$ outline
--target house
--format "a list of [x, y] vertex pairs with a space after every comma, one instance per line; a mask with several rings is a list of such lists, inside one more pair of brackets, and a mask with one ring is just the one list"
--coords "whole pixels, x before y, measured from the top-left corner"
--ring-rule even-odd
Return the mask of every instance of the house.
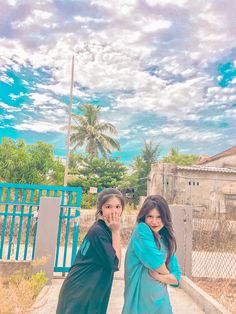
[[236, 146], [223, 152], [211, 157], [206, 157], [200, 161], [197, 165], [189, 166], [180, 166], [171, 164], [155, 163], [152, 165], [147, 184], [148, 190], [148, 195], [155, 194], [160, 194], [165, 197], [170, 204], [185, 204], [192, 205], [195, 210], [204, 210], [213, 213], [225, 213], [229, 214], [236, 213]]
[[215, 155], [211, 157], [203, 157], [198, 163], [198, 165], [211, 166], [215, 167], [228, 168], [236, 169], [236, 146], [233, 147]]

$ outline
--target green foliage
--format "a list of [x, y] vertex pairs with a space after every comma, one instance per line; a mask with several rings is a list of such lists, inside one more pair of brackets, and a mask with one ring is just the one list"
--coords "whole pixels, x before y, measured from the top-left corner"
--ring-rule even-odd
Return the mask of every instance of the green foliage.
[[178, 165], [182, 165], [186, 166], [195, 164], [199, 159], [199, 156], [197, 155], [192, 154], [190, 155], [184, 154], [180, 154], [178, 149], [174, 148], [171, 148], [171, 149], [168, 156], [164, 157], [161, 162], [166, 163], [170, 163]]
[[20, 273], [21, 272], [17, 272], [12, 275], [8, 278], [6, 280], [6, 284], [12, 284], [16, 286], [20, 286], [24, 281], [29, 288], [32, 293], [32, 297], [35, 298], [41, 290], [46, 283], [47, 283], [48, 279], [43, 271], [40, 271], [35, 274], [32, 275], [31, 270], [32, 272], [31, 268], [28, 273], [26, 270]]
[[80, 163], [77, 172], [77, 179], [73, 181], [69, 181], [67, 185], [76, 186], [81, 186], [85, 192], [88, 192], [90, 187], [105, 188], [112, 187], [116, 187], [120, 185], [123, 181], [127, 168], [123, 164], [119, 162], [117, 158], [104, 158], [90, 157], [88, 156], [83, 158]]
[[24, 140], [19, 140], [15, 141], [8, 138], [3, 138], [2, 143], [0, 146], [0, 173], [1, 179], [7, 182], [17, 183], [32, 184], [39, 184], [50, 183], [50, 174], [55, 177], [55, 182], [59, 183], [61, 179], [61, 174], [64, 170], [63, 165], [59, 165], [59, 162], [54, 160], [53, 151], [53, 146], [49, 144], [42, 142], [38, 142], [32, 145], [26, 145]]
[[81, 208], [90, 209], [94, 208], [96, 206], [97, 198], [97, 194], [87, 193], [83, 193], [82, 197]]
[[129, 178], [130, 186], [135, 188], [135, 198], [137, 204], [139, 197], [139, 196], [143, 195], [144, 197], [147, 193], [147, 178], [149, 173], [151, 169], [151, 164], [155, 162], [157, 160], [160, 153], [160, 145], [152, 141], [144, 141], [144, 146], [141, 152], [140, 156], [135, 157], [132, 166], [132, 173]]
[[0, 302], [1, 306], [0, 309], [0, 313], [29, 313], [32, 306], [37, 296], [43, 287], [47, 283], [47, 279], [44, 272], [40, 272], [33, 275], [32, 273], [33, 269], [32, 267], [28, 268], [15, 272], [10, 276], [0, 276]]
[[33, 297], [36, 297], [44, 286], [47, 283], [48, 279], [43, 271], [41, 271], [37, 273], [31, 276], [31, 277], [28, 281], [29, 286], [33, 294]]
[[101, 122], [100, 117], [101, 108], [90, 104], [85, 104], [79, 107], [81, 114], [74, 114], [73, 117], [77, 124], [71, 127], [71, 135], [70, 140], [72, 145], [74, 145], [74, 150], [81, 147], [85, 144], [85, 150], [87, 154], [94, 157], [99, 157], [99, 151], [101, 155], [105, 157], [113, 151], [116, 150], [120, 150], [120, 146], [118, 141], [112, 137], [107, 134], [117, 135], [117, 131], [114, 125], [110, 123], [105, 122]]
[[51, 168], [50, 179], [49, 179], [52, 184], [57, 185], [63, 185], [64, 177], [64, 171], [65, 167], [64, 166], [59, 160], [55, 160]]
[[78, 166], [79, 168], [82, 162], [83, 164], [84, 156], [81, 154], [76, 154], [73, 150], [70, 154], [69, 163], [69, 173], [73, 175], [73, 174], [77, 174], [78, 172]]

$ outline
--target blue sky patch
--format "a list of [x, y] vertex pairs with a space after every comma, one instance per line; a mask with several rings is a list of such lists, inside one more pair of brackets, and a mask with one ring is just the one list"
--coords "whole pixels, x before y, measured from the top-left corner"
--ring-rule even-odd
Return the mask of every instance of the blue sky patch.
[[234, 78], [236, 78], [236, 68], [232, 62], [227, 62], [229, 63], [221, 64], [218, 66], [218, 70], [220, 74], [221, 78], [220, 77], [219, 85], [222, 87], [226, 87], [231, 83]]

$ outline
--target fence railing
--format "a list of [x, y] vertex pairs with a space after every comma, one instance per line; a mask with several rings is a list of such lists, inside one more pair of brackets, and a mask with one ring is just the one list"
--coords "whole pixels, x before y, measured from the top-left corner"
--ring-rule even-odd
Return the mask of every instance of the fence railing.
[[37, 231], [37, 219], [40, 200], [41, 196], [61, 197], [61, 203], [60, 216], [57, 240], [55, 267], [55, 271], [67, 271], [71, 265], [77, 250], [79, 231], [78, 218], [80, 214], [79, 210], [82, 196], [82, 187], [44, 186], [36, 185], [16, 184], [0, 183], [0, 259], [13, 260], [30, 260], [34, 259], [35, 244]]
[[230, 310], [235, 311], [236, 307], [236, 244], [236, 222], [234, 212], [231, 216], [222, 214], [216, 215], [197, 211], [193, 213], [193, 243], [192, 266], [192, 279], [209, 294], [210, 294]]

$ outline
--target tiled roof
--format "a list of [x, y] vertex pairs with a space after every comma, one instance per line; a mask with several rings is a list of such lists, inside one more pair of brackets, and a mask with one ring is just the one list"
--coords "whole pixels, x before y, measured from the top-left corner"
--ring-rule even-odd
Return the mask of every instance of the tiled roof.
[[206, 166], [177, 166], [177, 170], [181, 170], [194, 171], [213, 172], [230, 173], [236, 173], [236, 169], [227, 168], [223, 168]]
[[198, 162], [199, 165], [207, 163], [211, 161], [213, 161], [219, 159], [219, 158], [227, 156], [236, 154], [236, 146], [232, 147], [231, 148], [224, 151], [215, 155], [210, 157], [206, 157], [202, 159], [202, 160]]

